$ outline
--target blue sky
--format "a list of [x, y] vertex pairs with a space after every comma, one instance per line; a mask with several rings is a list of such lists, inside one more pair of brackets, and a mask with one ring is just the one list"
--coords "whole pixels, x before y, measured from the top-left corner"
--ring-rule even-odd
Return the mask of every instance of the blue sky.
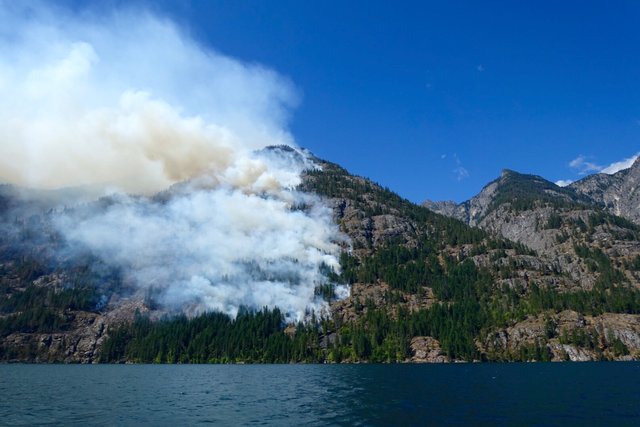
[[[302, 97], [289, 125], [298, 144], [329, 160], [391, 188], [412, 201], [453, 199], [460, 202], [474, 195], [505, 168], [541, 175], [550, 180], [574, 180], [640, 152], [640, 29], [640, 3], [631, 1], [442, 2], [242, 1], [205, 0], [188, 2], [165, 1], [141, 4], [177, 22], [201, 44], [243, 61], [262, 64], [291, 79]], [[107, 7], [117, 7], [128, 2], [111, 1]], [[70, 1], [74, 8], [84, 3]]]

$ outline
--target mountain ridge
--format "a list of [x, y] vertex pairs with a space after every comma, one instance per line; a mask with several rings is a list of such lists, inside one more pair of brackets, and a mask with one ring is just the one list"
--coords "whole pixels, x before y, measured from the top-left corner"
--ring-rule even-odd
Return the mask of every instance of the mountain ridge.
[[[509, 169], [503, 169], [499, 177], [485, 185], [477, 195], [468, 200], [461, 203], [450, 201], [438, 201], [425, 200], [422, 205], [436, 212], [459, 219], [471, 225], [477, 225], [495, 206], [504, 203], [509, 197], [516, 198], [524, 194], [513, 194], [505, 190], [509, 183], [510, 178], [518, 181], [519, 190], [526, 190], [535, 192], [538, 200], [543, 193], [551, 197], [544, 197], [546, 202], [559, 202], [563, 199], [567, 202], [602, 207], [612, 214], [623, 217], [640, 225], [640, 157], [634, 161], [631, 167], [619, 171], [614, 174], [597, 173], [587, 176], [564, 187], [559, 186], [540, 176], [520, 173]], [[530, 185], [523, 185], [526, 180]]]

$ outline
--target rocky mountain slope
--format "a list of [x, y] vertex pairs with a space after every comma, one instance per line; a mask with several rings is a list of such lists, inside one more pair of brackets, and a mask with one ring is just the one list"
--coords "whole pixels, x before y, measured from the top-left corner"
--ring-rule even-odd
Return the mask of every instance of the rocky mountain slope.
[[[504, 170], [500, 177], [487, 185], [477, 196], [461, 204], [449, 202], [424, 202], [425, 207], [483, 229], [493, 235], [516, 241], [536, 251], [539, 258], [549, 260], [558, 274], [570, 279], [565, 284], [564, 295], [596, 289], [606, 282], [635, 289], [639, 288], [640, 244], [640, 228], [633, 220], [637, 220], [637, 210], [635, 187], [640, 169], [640, 164], [637, 160], [632, 168], [613, 175], [598, 174], [586, 178], [568, 187], [559, 187], [541, 177]], [[543, 336], [544, 323], [549, 327], [547, 346], [555, 359], [560, 359], [566, 336], [562, 337], [560, 330], [567, 331], [575, 330], [583, 343], [589, 342], [590, 350], [570, 351], [567, 357], [572, 360], [593, 360], [596, 342], [604, 337], [626, 336], [630, 345], [638, 339], [637, 315], [627, 313], [623, 310], [616, 314], [604, 313], [594, 317], [584, 316], [585, 311], [547, 312], [511, 326], [496, 335], [487, 337], [484, 342], [489, 353], [496, 345], [502, 353], [515, 351], [522, 346], [522, 337]], [[566, 318], [574, 319], [568, 324]]]
[[[590, 287], [595, 278], [581, 262], [581, 254], [584, 248], [596, 249], [603, 252], [616, 266], [629, 265], [640, 250], [640, 226], [622, 217], [610, 213], [607, 207], [594, 201], [589, 195], [578, 192], [571, 188], [560, 187], [538, 176], [521, 174], [506, 169], [500, 177], [489, 184], [476, 196], [464, 203], [454, 206], [449, 202], [441, 203], [425, 202], [424, 206], [436, 212], [459, 219], [466, 223], [507, 239], [518, 242], [536, 251], [539, 255], [554, 259], [558, 270], [579, 281], [582, 287]], [[634, 168], [639, 169], [637, 161], [633, 168], [625, 172], [625, 176], [635, 172]]]
[[551, 203], [555, 206], [562, 204], [569, 205], [589, 205], [640, 224], [640, 157], [628, 168], [611, 175], [602, 173], [590, 175], [565, 187], [560, 187], [538, 176], [521, 174], [510, 170], [504, 170], [499, 178], [486, 185], [479, 194], [467, 201], [460, 204], [450, 201], [425, 201], [422, 205], [433, 211], [458, 219], [472, 226], [478, 226], [485, 217], [510, 198], [517, 199], [518, 207], [536, 200]]
[[605, 207], [606, 210], [614, 214], [628, 219], [640, 225], [640, 157], [635, 160], [631, 168], [622, 170], [612, 175], [604, 174], [595, 174], [584, 178], [571, 184], [568, 188], [579, 194], [586, 196], [594, 203]]
[[[480, 320], [473, 334], [475, 357], [496, 360], [527, 360], [531, 358], [560, 360], [590, 359], [628, 357], [631, 352], [637, 356], [638, 320], [636, 308], [599, 307], [592, 299], [604, 295], [611, 299], [636, 299], [639, 277], [634, 266], [640, 262], [639, 229], [633, 224], [591, 205], [589, 199], [536, 177], [506, 171], [474, 200], [457, 208], [468, 222], [478, 224], [479, 228], [465, 227], [459, 222], [432, 214], [365, 179], [352, 176], [335, 165], [324, 163], [322, 173], [310, 174], [305, 188], [323, 194], [334, 207], [337, 220], [354, 241], [354, 260], [344, 263], [352, 285], [351, 297], [334, 304], [334, 312], [342, 322], [360, 322], [366, 331], [367, 311], [386, 310], [392, 318], [400, 316], [396, 311], [403, 308], [418, 316], [426, 309], [462, 307], [472, 298], [482, 301], [478, 308], [490, 318]], [[446, 351], [441, 351], [439, 339], [448, 341], [452, 338], [440, 330], [436, 336], [411, 336], [411, 360], [441, 361], [454, 359], [451, 342], [445, 343]], [[459, 281], [464, 297], [451, 295], [460, 265], [473, 266], [477, 275]], [[579, 349], [583, 343], [573, 337], [574, 330], [601, 339], [600, 348]], [[570, 324], [563, 320], [567, 316], [588, 317], [589, 322]], [[625, 337], [625, 351], [613, 353], [614, 342], [619, 348], [618, 335]], [[458, 325], [461, 337], [469, 325]], [[584, 304], [569, 302], [574, 299], [584, 299]], [[476, 288], [485, 279], [488, 285]], [[441, 268], [442, 276], [434, 272]], [[470, 351], [462, 358], [469, 359]]]
[[[412, 203], [365, 178], [354, 176], [335, 164], [315, 159], [321, 169], [305, 171], [300, 190], [318, 195], [333, 211], [334, 219], [348, 239], [342, 242], [341, 274], [329, 273], [329, 281], [316, 289], [331, 303], [331, 316], [303, 325], [277, 325], [278, 313], [245, 314], [236, 326], [222, 316], [163, 318], [164, 313], [150, 295], [130, 292], [119, 271], [100, 262], [90, 254], [67, 253], [63, 239], [49, 223], [56, 210], [41, 197], [25, 197], [24, 193], [6, 185], [0, 191], [0, 360], [51, 362], [199, 362], [208, 361], [443, 362], [465, 360], [587, 360], [640, 358], [640, 228], [594, 203], [592, 195], [558, 187], [541, 178], [508, 171], [465, 205], [429, 205], [447, 216]], [[338, 300], [333, 290], [337, 284], [350, 284], [350, 296]]]

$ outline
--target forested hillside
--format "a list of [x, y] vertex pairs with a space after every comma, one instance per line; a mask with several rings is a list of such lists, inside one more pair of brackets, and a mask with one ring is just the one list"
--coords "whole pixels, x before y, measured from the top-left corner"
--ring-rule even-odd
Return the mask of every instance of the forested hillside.
[[[536, 225], [525, 229], [529, 239], [510, 238], [487, 221], [478, 228], [414, 204], [364, 178], [351, 175], [339, 166], [315, 159], [322, 169], [306, 171], [300, 190], [319, 195], [333, 210], [335, 221], [348, 239], [342, 240], [341, 273], [327, 272], [327, 282], [316, 285], [316, 294], [330, 302], [330, 316], [311, 313], [305, 323], [290, 324], [279, 309], [242, 310], [234, 320], [222, 313], [210, 313], [194, 317], [176, 316], [156, 305], [152, 294], [135, 298], [126, 294], [120, 276], [87, 255], [85, 259], [69, 258], [55, 251], [58, 237], [47, 227], [47, 209], [30, 218], [3, 217], [5, 231], [2, 242], [2, 295], [0, 326], [0, 359], [11, 360], [89, 362], [205, 363], [364, 362], [434, 362], [485, 360], [505, 361], [586, 360], [640, 358], [640, 247], [638, 226], [604, 210], [569, 190], [559, 189], [539, 178], [507, 172], [508, 181], [492, 200], [484, 202], [483, 218], [501, 218], [524, 229], [522, 218]], [[348, 283], [351, 296], [338, 300], [334, 287]], [[20, 203], [8, 195], [5, 205]]]

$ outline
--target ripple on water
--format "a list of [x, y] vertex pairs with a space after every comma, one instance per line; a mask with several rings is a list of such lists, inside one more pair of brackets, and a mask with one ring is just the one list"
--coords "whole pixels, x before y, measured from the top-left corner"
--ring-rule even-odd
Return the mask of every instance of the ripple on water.
[[60, 425], [137, 425], [188, 425], [192, 424], [253, 425], [423, 425], [425, 420], [438, 425], [511, 425], [524, 423], [534, 425], [578, 425], [588, 423], [604, 425], [640, 425], [640, 387], [640, 363], [587, 364], [537, 364], [444, 366], [422, 365], [341, 365], [162, 366], [146, 365], [130, 366], [0, 365], [0, 424], [19, 425], [53, 424]]

